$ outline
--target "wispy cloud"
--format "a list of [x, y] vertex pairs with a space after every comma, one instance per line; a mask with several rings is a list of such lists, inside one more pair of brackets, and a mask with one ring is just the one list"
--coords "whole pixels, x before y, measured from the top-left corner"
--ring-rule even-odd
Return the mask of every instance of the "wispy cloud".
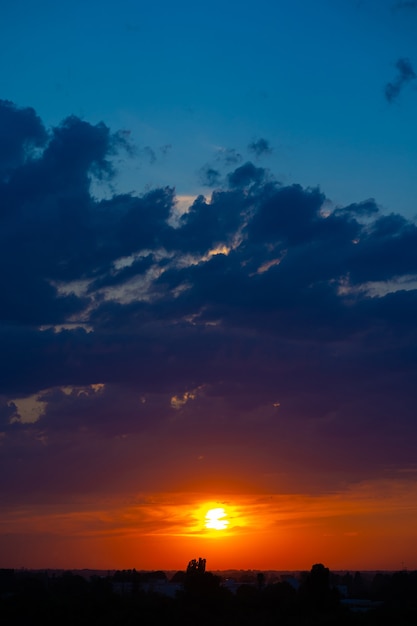
[[409, 83], [416, 79], [416, 74], [409, 59], [405, 58], [401, 58], [396, 61], [397, 75], [393, 81], [386, 84], [385, 89], [385, 96], [388, 102], [391, 103], [396, 100], [405, 86]]
[[272, 148], [269, 141], [264, 138], [259, 138], [249, 143], [248, 148], [249, 152], [251, 152], [257, 157], [268, 155], [272, 154]]

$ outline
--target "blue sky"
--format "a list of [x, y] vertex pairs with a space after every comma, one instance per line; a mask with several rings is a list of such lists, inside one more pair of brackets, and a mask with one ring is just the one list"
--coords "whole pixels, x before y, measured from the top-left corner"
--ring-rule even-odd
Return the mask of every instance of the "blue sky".
[[[231, 3], [52, 1], [3, 1], [0, 25], [0, 474], [8, 477], [0, 486], [0, 546], [5, 566], [60, 567], [134, 567], [129, 523], [134, 525], [144, 547], [158, 541], [175, 518], [166, 501], [181, 501], [187, 518], [196, 498], [231, 504], [289, 497], [320, 510], [326, 497], [331, 499], [322, 527], [312, 518], [294, 519], [288, 541], [275, 533], [283, 518], [272, 503], [260, 568], [284, 566], [275, 560], [282, 544], [287, 545], [286, 569], [311, 567], [311, 562], [292, 560], [291, 541], [302, 547], [303, 559], [327, 560], [330, 567], [376, 569], [417, 565], [417, 426], [415, 417], [417, 366], [417, 171], [417, 42], [417, 1], [286, 0]], [[116, 526], [101, 532], [100, 520], [117, 520], [117, 537], [124, 537], [124, 557], [116, 563], [102, 551], [113, 543]], [[253, 567], [250, 541], [238, 566]], [[68, 515], [68, 525], [57, 533], [55, 521]], [[149, 544], [149, 519], [155, 519], [155, 535]], [[139, 501], [133, 523], [128, 508]], [[359, 537], [352, 550], [345, 537]], [[168, 567], [182, 567], [179, 554]], [[167, 554], [161, 542], [155, 555]], [[94, 532], [100, 548], [92, 549]]]
[[415, 38], [417, 11], [414, 3], [388, 0], [290, 0], [226, 3], [215, 0], [207, 6], [194, 2], [143, 2], [122, 0], [118, 2], [31, 2], [19, 0], [5, 3], [1, 22], [2, 95], [21, 106], [33, 106], [46, 124], [55, 125], [72, 113], [92, 123], [103, 121], [113, 129], [128, 130], [137, 155], [121, 164], [117, 188], [141, 193], [146, 186], [173, 185], [182, 196], [203, 191], [200, 168], [207, 166], [220, 168], [219, 151], [233, 149], [248, 159], [248, 143], [265, 137], [274, 151], [262, 161], [281, 182], [320, 187], [335, 204], [345, 204], [373, 197], [386, 212], [397, 211], [413, 217], [416, 213], [417, 182], [416, 167], [417, 126], [414, 121], [417, 101], [416, 80], [404, 84], [397, 97], [389, 103], [384, 94], [385, 85], [397, 79], [396, 61], [407, 58], [416, 66], [417, 46]]

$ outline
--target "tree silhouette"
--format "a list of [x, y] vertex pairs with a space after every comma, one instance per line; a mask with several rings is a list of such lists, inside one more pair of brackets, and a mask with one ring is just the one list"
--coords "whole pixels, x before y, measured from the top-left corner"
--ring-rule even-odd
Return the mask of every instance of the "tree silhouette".
[[300, 598], [304, 607], [320, 611], [326, 611], [334, 609], [338, 607], [340, 602], [339, 595], [337, 589], [331, 589], [330, 584], [330, 570], [322, 564], [318, 563], [313, 565], [310, 572], [300, 587]]
[[192, 559], [188, 564], [186, 573], [190, 575], [194, 575], [203, 574], [205, 573], [206, 565], [206, 559], [202, 559], [201, 556], [197, 561], [196, 559]]
[[202, 606], [212, 606], [219, 603], [225, 595], [229, 595], [228, 591], [221, 587], [221, 577], [206, 571], [206, 559], [199, 558], [198, 560], [194, 559], [189, 562], [185, 575], [183, 585], [185, 598], [190, 601], [197, 602]]

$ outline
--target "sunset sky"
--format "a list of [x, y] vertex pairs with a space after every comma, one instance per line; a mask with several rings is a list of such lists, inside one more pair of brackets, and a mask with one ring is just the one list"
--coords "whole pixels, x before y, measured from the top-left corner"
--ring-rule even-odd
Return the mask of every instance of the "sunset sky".
[[[349, 570], [417, 568], [417, 1], [369, 0], [274, 0], [199, 3], [192, 1], [5, 0], [0, 23], [0, 260], [0, 567], [184, 569], [191, 558], [206, 557], [208, 569], [309, 569], [313, 563]], [[226, 529], [206, 528], [207, 511], [223, 508]]]

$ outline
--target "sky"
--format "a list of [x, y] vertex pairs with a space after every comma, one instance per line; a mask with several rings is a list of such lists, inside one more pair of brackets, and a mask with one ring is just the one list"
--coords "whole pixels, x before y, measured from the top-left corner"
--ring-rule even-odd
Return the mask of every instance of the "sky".
[[[0, 567], [184, 569], [191, 558], [206, 557], [208, 569], [308, 570], [316, 561], [338, 570], [417, 568], [417, 335], [415, 322], [417, 313], [417, 2], [385, 0], [285, 0], [231, 3], [99, 1], [5, 0], [0, 25], [0, 260], [0, 471]], [[206, 528], [207, 511], [222, 507], [226, 529]]]

